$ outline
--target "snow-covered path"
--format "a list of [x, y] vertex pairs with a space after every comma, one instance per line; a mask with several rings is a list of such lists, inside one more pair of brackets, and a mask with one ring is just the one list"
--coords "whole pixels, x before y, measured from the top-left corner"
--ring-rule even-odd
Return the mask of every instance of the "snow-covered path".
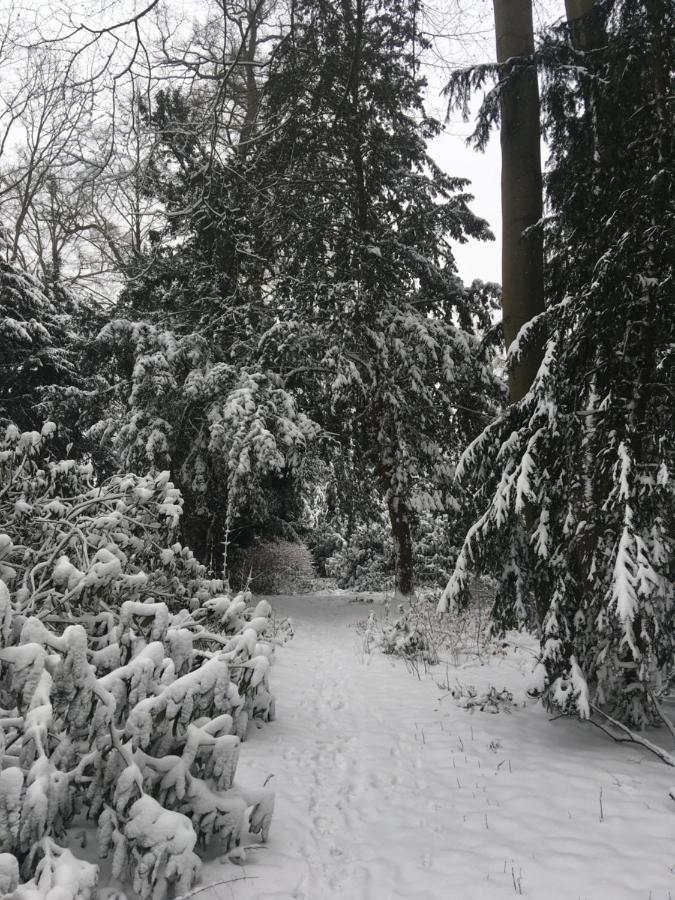
[[277, 720], [251, 733], [242, 751], [237, 781], [260, 786], [270, 774], [278, 799], [269, 845], [250, 852], [242, 870], [214, 858], [204, 869], [203, 885], [249, 876], [199, 893], [201, 900], [296, 898], [300, 900], [442, 900], [487, 900], [521, 895], [542, 900], [671, 900], [675, 895], [675, 806], [667, 794], [675, 773], [637, 748], [616, 745], [590, 727], [566, 720], [552, 721], [531, 701], [523, 705], [531, 657], [525, 651], [491, 659], [486, 665], [449, 671], [450, 681], [510, 688], [521, 707], [498, 715], [462, 710], [436, 682], [448, 677], [444, 667], [418, 679], [398, 660], [364, 652], [363, 640], [352, 626], [372, 609], [334, 596], [305, 595], [272, 600], [278, 614], [292, 617], [296, 636], [278, 651], [271, 682], [277, 697]]

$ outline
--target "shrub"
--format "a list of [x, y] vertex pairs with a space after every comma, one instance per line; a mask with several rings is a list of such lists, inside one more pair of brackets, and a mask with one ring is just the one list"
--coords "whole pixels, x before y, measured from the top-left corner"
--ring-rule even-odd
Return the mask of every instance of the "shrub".
[[258, 594], [278, 594], [291, 593], [311, 589], [316, 577], [313, 565], [312, 555], [305, 543], [279, 540], [263, 541], [248, 548], [233, 548], [230, 552], [230, 572], [233, 584], [240, 588], [248, 585], [252, 591]]
[[332, 557], [342, 552], [347, 547], [347, 542], [337, 529], [328, 522], [322, 521], [306, 533], [305, 540], [311, 552], [314, 566], [319, 577], [330, 577], [330, 561]]
[[[7, 526], [0, 538], [0, 746], [9, 765], [0, 773], [0, 866], [2, 891], [19, 897], [52, 897], [57, 886], [59, 900], [94, 897], [98, 866], [79, 860], [61, 843], [77, 815], [98, 821], [99, 853], [112, 855], [112, 875], [129, 882], [140, 898], [162, 899], [171, 888], [179, 895], [190, 889], [201, 864], [196, 851], [217, 837], [227, 848], [238, 843], [245, 828], [267, 838], [274, 796], [266, 790], [244, 792], [233, 783], [240, 747], [250, 717], [271, 718], [275, 710], [267, 681], [271, 646], [262, 639], [269, 622], [270, 605], [249, 606], [250, 595], [225, 596], [221, 581], [211, 580], [189, 550], [172, 540], [183, 502], [166, 473], [144, 476], [120, 475], [98, 484], [88, 462], [48, 459], [48, 442], [56, 427], [50, 423], [39, 433], [8, 428], [0, 447], [0, 520]], [[30, 880], [17, 890], [20, 876]]]
[[366, 649], [378, 648], [381, 652], [401, 657], [417, 673], [420, 667], [442, 663], [457, 665], [470, 658], [482, 658], [490, 650], [490, 609], [494, 599], [494, 590], [487, 580], [474, 579], [470, 587], [471, 602], [454, 616], [450, 618], [436, 611], [436, 598], [427, 594], [419, 598], [406, 609], [400, 605], [398, 615], [377, 620], [373, 613], [363, 628]]
[[[390, 529], [383, 519], [359, 525], [349, 540], [343, 540], [326, 563], [326, 573], [337, 580], [338, 587], [375, 591], [384, 590], [393, 584], [395, 565], [394, 549]], [[417, 517], [414, 528], [414, 552], [415, 582], [419, 585], [435, 585], [447, 581], [454, 566], [457, 550], [452, 544], [451, 527], [448, 516], [440, 514], [423, 513]]]
[[381, 590], [393, 584], [394, 570], [394, 550], [389, 529], [380, 521], [373, 521], [358, 526], [348, 542], [326, 562], [326, 570], [329, 576], [335, 578], [339, 587], [360, 590]]

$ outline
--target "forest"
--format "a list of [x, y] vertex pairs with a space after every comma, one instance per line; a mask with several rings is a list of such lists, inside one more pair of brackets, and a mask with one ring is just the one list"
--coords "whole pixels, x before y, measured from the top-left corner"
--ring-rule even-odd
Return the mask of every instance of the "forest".
[[[460, 897], [652, 897], [651, 871], [625, 894], [599, 880], [560, 892], [531, 884], [506, 843], [489, 888], [433, 868], [439, 852], [420, 846], [424, 875], [401, 866], [398, 887], [387, 887], [395, 856], [373, 884], [357, 880], [362, 842], [340, 844], [342, 794], [362, 812], [394, 816], [399, 774], [391, 776], [391, 806], [378, 806], [385, 769], [363, 769], [365, 757], [399, 755], [397, 731], [375, 744], [377, 729], [401, 716], [430, 755], [422, 684], [452, 699], [454, 729], [481, 728], [493, 756], [513, 740], [508, 772], [516, 765], [525, 714], [564, 735], [531, 764], [545, 772], [560, 751], [571, 773], [594, 744], [597, 760], [623, 742], [649, 761], [653, 789], [675, 764], [675, 105], [675, 7], [667, 0], [494, 0], [482, 10], [488, 41], [483, 59], [461, 51], [478, 27], [470, 9], [455, 0], [140, 0], [9, 4], [0, 8], [0, 896], [15, 900], [224, 898], [208, 884], [228, 884], [236, 897], [441, 898], [441, 879]], [[446, 117], [467, 121], [476, 155], [498, 138], [501, 161], [501, 280], [461, 280], [456, 249], [472, 241], [492, 242], [495, 225], [476, 214], [468, 178], [439, 164], [430, 149], [448, 127]], [[297, 853], [310, 869], [305, 883], [275, 843], [294, 828], [301, 769], [317, 780], [306, 818], [319, 843]], [[334, 770], [361, 771], [333, 796], [314, 760], [319, 748]], [[672, 799], [659, 787], [665, 818], [643, 828], [674, 837]], [[511, 730], [488, 735], [485, 713], [511, 713]], [[439, 809], [439, 830], [453, 844], [453, 824]], [[448, 766], [447, 744], [439, 743], [433, 766]], [[287, 870], [296, 887], [270, 890]], [[636, 826], [628, 816], [619, 827], [624, 840]], [[450, 741], [442, 720], [434, 741]], [[654, 899], [671, 895], [655, 880]], [[599, 823], [606, 818], [600, 780]]]

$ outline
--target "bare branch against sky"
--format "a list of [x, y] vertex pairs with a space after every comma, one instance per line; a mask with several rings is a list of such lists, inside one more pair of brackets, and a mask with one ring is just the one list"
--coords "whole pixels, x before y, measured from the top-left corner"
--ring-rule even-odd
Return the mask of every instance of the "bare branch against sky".
[[[10, 135], [17, 133], [12, 121], [26, 101], [27, 84], [20, 78], [29, 52], [33, 54], [38, 44], [42, 51], [58, 51], [71, 61], [70, 82], [81, 81], [100, 93], [95, 104], [118, 105], [124, 86], [132, 77], [149, 93], [171, 71], [171, 77], [179, 76], [175, 59], [200, 22], [206, 26], [218, 3], [207, 0], [110, 0], [104, 3], [93, 0], [77, 4], [72, 0], [22, 0], [10, 5], [7, 1], [0, 22], [0, 39], [3, 49], [0, 64], [4, 85], [0, 141], [11, 145]], [[475, 211], [488, 221], [497, 240], [489, 244], [472, 241], [455, 249], [460, 274], [466, 282], [477, 276], [485, 280], [500, 280], [499, 211], [500, 156], [496, 136], [481, 155], [464, 143], [472, 127], [454, 113], [443, 134], [432, 143], [431, 152], [438, 163], [450, 174], [470, 178]], [[432, 44], [425, 63], [428, 82], [428, 105], [437, 118], [445, 118], [445, 103], [440, 93], [452, 69], [494, 59], [494, 26], [491, 0], [431, 0], [420, 8], [424, 32]], [[542, 27], [562, 16], [564, 0], [540, 0], [535, 3], [535, 27]], [[190, 78], [189, 57], [184, 53], [183, 78]], [[11, 148], [2, 145], [0, 153]]]

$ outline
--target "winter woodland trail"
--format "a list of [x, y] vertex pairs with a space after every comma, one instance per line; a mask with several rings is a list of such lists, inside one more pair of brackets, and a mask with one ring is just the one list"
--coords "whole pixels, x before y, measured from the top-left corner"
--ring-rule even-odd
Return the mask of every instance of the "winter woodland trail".
[[386, 900], [390, 898], [476, 900], [522, 896], [551, 900], [667, 900], [675, 895], [675, 807], [667, 795], [674, 772], [636, 748], [616, 745], [590, 727], [562, 719], [551, 723], [541, 708], [523, 698], [532, 656], [524, 650], [488, 659], [487, 664], [449, 671], [450, 681], [510, 688], [519, 707], [496, 715], [459, 709], [450, 695], [436, 684], [448, 676], [443, 666], [418, 679], [398, 660], [365, 651], [362, 638], [352, 626], [374, 608], [333, 596], [307, 595], [272, 599], [278, 616], [291, 616], [296, 636], [277, 650], [272, 682], [277, 698], [277, 721], [251, 732], [241, 756], [238, 781], [260, 786], [270, 774], [278, 799], [269, 845], [249, 852], [242, 869], [214, 858], [203, 870], [203, 885], [248, 876], [198, 893], [199, 900]]

